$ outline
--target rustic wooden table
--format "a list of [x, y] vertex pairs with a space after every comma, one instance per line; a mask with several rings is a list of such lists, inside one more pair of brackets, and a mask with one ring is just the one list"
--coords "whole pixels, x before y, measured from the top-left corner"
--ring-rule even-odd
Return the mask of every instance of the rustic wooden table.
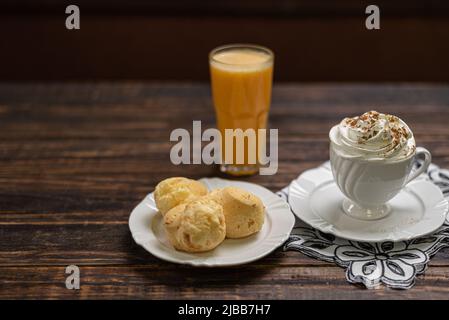
[[[68, 84], [0, 84], [0, 298], [151, 298], [155, 299], [178, 298], [267, 298], [324, 298], [328, 299], [405, 298], [449, 298], [449, 252], [443, 250], [432, 260], [426, 275], [419, 276], [415, 287], [407, 291], [386, 289], [368, 290], [346, 283], [343, 269], [331, 264], [317, 261], [295, 252], [284, 252], [279, 249], [265, 258], [247, 265], [229, 268], [200, 269], [168, 263], [155, 258], [133, 242], [128, 227], [128, 217], [133, 207], [162, 179], [176, 175], [198, 178], [217, 175], [216, 168], [204, 165], [176, 166], [169, 162], [169, 134], [174, 127], [191, 128], [193, 119], [202, 120], [204, 125], [213, 126], [214, 118], [208, 85], [179, 83], [158, 84], [126, 83], [72, 83]], [[274, 176], [254, 176], [246, 179], [276, 191], [283, 187], [303, 171], [318, 165], [328, 159], [328, 129], [341, 118], [373, 108], [400, 116], [413, 128], [418, 143], [431, 151], [437, 164], [449, 167], [449, 86], [433, 85], [316, 85], [280, 84], [275, 87], [270, 121], [273, 128], [279, 128], [280, 171]], [[65, 289], [65, 267], [70, 264], [79, 265], [81, 272], [81, 289], [77, 291]]]

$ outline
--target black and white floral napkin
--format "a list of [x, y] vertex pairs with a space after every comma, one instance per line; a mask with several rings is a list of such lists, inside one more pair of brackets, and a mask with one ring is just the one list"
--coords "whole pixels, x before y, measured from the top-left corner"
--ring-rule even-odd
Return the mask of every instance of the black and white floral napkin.
[[[447, 218], [445, 224], [432, 234], [408, 241], [394, 242], [389, 241], [378, 243], [371, 243], [352, 241], [340, 238], [330, 234], [326, 234], [309, 226], [298, 219], [294, 229], [284, 246], [284, 250], [294, 250], [316, 259], [334, 263], [341, 267], [346, 269], [346, 277], [349, 283], [359, 283], [370, 289], [375, 288], [383, 284], [389, 287], [399, 289], [408, 289], [414, 286], [417, 275], [424, 273], [432, 256], [442, 249], [449, 246], [449, 218]], [[444, 196], [449, 198], [449, 170], [440, 168], [432, 163], [421, 178], [428, 179], [441, 188]], [[288, 186], [277, 193], [288, 201]], [[416, 162], [415, 167], [419, 167], [422, 163]]]

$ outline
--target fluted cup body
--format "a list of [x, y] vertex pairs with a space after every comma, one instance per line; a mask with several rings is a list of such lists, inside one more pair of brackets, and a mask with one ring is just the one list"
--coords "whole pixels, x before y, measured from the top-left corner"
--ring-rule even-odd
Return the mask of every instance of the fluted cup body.
[[365, 208], [381, 206], [390, 200], [398, 194], [407, 182], [409, 176], [413, 166], [414, 154], [405, 159], [397, 161], [367, 160], [356, 158], [346, 157], [338, 153], [331, 142], [330, 149], [330, 157], [331, 167], [335, 182], [343, 194], [348, 198], [360, 206]]

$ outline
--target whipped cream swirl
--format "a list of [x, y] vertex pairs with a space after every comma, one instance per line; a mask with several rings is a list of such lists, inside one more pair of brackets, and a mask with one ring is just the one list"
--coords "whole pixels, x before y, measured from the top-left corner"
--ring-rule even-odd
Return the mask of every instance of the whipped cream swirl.
[[414, 153], [416, 149], [415, 141], [412, 132], [404, 121], [395, 116], [374, 111], [369, 111], [360, 116], [343, 119], [340, 124], [333, 127], [330, 132], [330, 138], [335, 150], [343, 155], [353, 157], [359, 157], [365, 159], [389, 159], [396, 160], [408, 157]]

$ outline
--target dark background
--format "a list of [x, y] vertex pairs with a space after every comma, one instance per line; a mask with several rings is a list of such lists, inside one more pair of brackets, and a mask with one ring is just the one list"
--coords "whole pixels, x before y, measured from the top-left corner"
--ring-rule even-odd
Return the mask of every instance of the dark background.
[[[366, 1], [344, 0], [249, 0], [245, 1], [229, 0], [160, 0], [156, 1], [142, 0], [1, 0], [0, 8], [0, 81], [116, 80], [208, 80], [208, 52], [213, 48], [224, 43], [247, 42], [268, 46], [275, 51], [275, 80], [280, 81], [421, 81], [444, 82], [449, 81], [449, 1], [385, 0]], [[70, 4], [79, 5], [81, 12], [81, 30], [66, 30], [65, 25], [65, 7]], [[365, 25], [365, 7], [370, 4], [379, 5], [381, 13], [381, 30], [366, 30]]]

